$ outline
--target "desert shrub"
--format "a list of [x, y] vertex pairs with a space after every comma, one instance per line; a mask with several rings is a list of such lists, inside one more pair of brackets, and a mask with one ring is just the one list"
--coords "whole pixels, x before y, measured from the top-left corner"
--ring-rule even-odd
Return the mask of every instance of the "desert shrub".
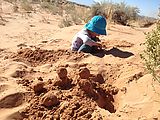
[[101, 2], [95, 2], [91, 7], [91, 17], [95, 16], [96, 15], [101, 15], [106, 17], [109, 18], [112, 16], [112, 12], [113, 12], [115, 8], [113, 3], [109, 1], [103, 1]]
[[91, 8], [92, 16], [97, 15], [102, 15], [106, 17], [109, 21], [110, 22], [115, 21], [113, 22], [118, 23], [123, 25], [127, 25], [128, 21], [135, 20], [136, 20], [139, 12], [139, 9], [137, 7], [133, 7], [128, 5], [127, 6], [125, 2], [118, 3], [116, 4], [112, 2], [108, 1], [102, 1], [104, 2], [100, 2], [93, 4]]
[[140, 12], [138, 8], [137, 7], [133, 7], [128, 5], [127, 6], [125, 2], [120, 2], [122, 3], [115, 4], [115, 10], [112, 15], [112, 18], [114, 22], [119, 23], [123, 25], [127, 25], [129, 21], [136, 20], [137, 20], [138, 16], [139, 11]]
[[[80, 16], [81, 15], [71, 14], [71, 18], [74, 24], [78, 25], [82, 23], [82, 20]], [[75, 13], [76, 13], [76, 12], [75, 11]]]
[[89, 21], [91, 17], [91, 14], [90, 9], [85, 9], [87, 10], [84, 9], [82, 10], [81, 11], [81, 17], [82, 21], [86, 22], [85, 23]]
[[115, 5], [111, 2], [108, 0], [109, 1], [96, 2], [98, 3], [95, 2], [91, 7], [91, 16], [89, 16], [90, 18], [96, 15], [101, 15], [107, 18], [107, 29], [110, 29], [110, 24], [112, 21], [112, 15], [115, 9]]
[[42, 1], [41, 6], [43, 9], [47, 9], [48, 10], [54, 14], [57, 14], [58, 12], [58, 7], [48, 2], [43, 2]]
[[72, 22], [69, 17], [66, 16], [66, 17], [61, 20], [59, 26], [61, 28], [68, 27], [72, 25]]
[[19, 7], [18, 6], [15, 2], [13, 5], [13, 12], [18, 12]]
[[127, 22], [128, 18], [124, 12], [119, 10], [115, 11], [114, 12], [112, 15], [112, 18], [115, 23], [119, 23], [123, 25], [127, 25]]
[[83, 7], [74, 5], [75, 4], [67, 4], [64, 8], [64, 12], [65, 10], [64, 16], [66, 16], [66, 14], [69, 18], [68, 17], [69, 21], [72, 21], [72, 24], [76, 24], [77, 25], [82, 23], [83, 22], [87, 22], [89, 20], [89, 16], [88, 18], [90, 11], [90, 9], [88, 8]]
[[14, 3], [18, 1], [16, 0], [3, 0], [10, 3]]
[[147, 68], [149, 72], [153, 75], [154, 79], [158, 80], [160, 83], [160, 23], [158, 23], [156, 29], [152, 30], [152, 32], [146, 34], [146, 38], [145, 47], [146, 47], [143, 53], [144, 54], [141, 54], [142, 59], [145, 61], [146, 68]]
[[140, 18], [137, 20], [139, 25], [139, 27], [149, 27], [154, 24], [156, 20], [152, 19], [154, 20], [152, 20], [146, 17], [142, 18]]
[[28, 0], [22, 0], [21, 2], [21, 6], [23, 10], [28, 11], [32, 11], [33, 9], [32, 5], [31, 4]]
[[[80, 15], [79, 15], [77, 10], [76, 9], [75, 5], [71, 4], [69, 4], [64, 7], [65, 13], [69, 18], [70, 16], [70, 20], [68, 19], [67, 18], [67, 22], [68, 20], [73, 22], [73, 23], [77, 24], [81, 23], [81, 20]], [[65, 19], [65, 21], [66, 21], [66, 20]]]

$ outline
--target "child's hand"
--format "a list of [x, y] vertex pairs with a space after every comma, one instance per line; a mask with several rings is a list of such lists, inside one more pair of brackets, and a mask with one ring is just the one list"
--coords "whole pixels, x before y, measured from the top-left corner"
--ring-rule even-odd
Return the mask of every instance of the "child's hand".
[[97, 37], [96, 38], [95, 36], [94, 41], [98, 42], [102, 41]]
[[97, 43], [97, 47], [100, 49], [102, 49], [102, 45], [99, 43]]

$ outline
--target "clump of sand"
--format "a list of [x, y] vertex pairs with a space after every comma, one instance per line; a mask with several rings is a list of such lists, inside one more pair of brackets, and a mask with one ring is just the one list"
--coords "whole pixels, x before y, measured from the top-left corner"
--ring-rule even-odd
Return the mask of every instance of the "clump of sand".
[[50, 107], [55, 106], [59, 104], [59, 100], [57, 98], [54, 94], [55, 93], [51, 91], [47, 93], [43, 96], [41, 100], [41, 104], [45, 106], [46, 107]]
[[[52, 116], [52, 118], [61, 119], [72, 119], [70, 118], [79, 119], [89, 119], [92, 117], [92, 113], [95, 109], [97, 105], [98, 106], [102, 108], [107, 110], [112, 113], [116, 111], [116, 110], [114, 106], [114, 96], [118, 93], [118, 89], [117, 88], [117, 92], [113, 92], [114, 87], [111, 86], [105, 87], [101, 84], [99, 82], [93, 81], [93, 75], [91, 78], [90, 74], [90, 70], [87, 68], [82, 68], [76, 71], [78, 76], [76, 81], [78, 81], [77, 84], [73, 84], [72, 81], [69, 82], [63, 81], [70, 78], [67, 77], [67, 69], [63, 67], [59, 67], [56, 71], [57, 71], [57, 75], [56, 79], [54, 79], [49, 82], [39, 82], [33, 85], [33, 91], [36, 93], [31, 95], [30, 101], [31, 104], [19, 114], [25, 119], [38, 118], [42, 117], [43, 119], [47, 119], [47, 118]], [[89, 73], [87, 79], [81, 78], [82, 77], [80, 73], [82, 70], [85, 75]], [[64, 90], [64, 86], [68, 86], [70, 82], [70, 84], [71, 84], [70, 88]], [[57, 77], [61, 80], [57, 82]], [[44, 88], [46, 88], [46, 91], [43, 91]], [[31, 114], [33, 113], [37, 112], [36, 113], [38, 114]], [[38, 91], [39, 94], [37, 94]]]

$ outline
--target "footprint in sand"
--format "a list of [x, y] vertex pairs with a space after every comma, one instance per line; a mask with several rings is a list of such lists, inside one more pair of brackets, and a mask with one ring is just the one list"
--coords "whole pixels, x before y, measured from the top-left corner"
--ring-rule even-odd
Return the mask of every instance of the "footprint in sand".
[[12, 62], [8, 64], [7, 64], [4, 69], [4, 76], [6, 77], [21, 78], [27, 74], [29, 72], [27, 70], [28, 66], [23, 63], [19, 62]]
[[19, 111], [15, 112], [9, 115], [6, 119], [9, 120], [22, 120], [23, 119]]
[[23, 102], [24, 104], [24, 93], [18, 92], [16, 93], [14, 93], [6, 96], [1, 99], [0, 100], [0, 108], [11, 108], [16, 107], [22, 104]]

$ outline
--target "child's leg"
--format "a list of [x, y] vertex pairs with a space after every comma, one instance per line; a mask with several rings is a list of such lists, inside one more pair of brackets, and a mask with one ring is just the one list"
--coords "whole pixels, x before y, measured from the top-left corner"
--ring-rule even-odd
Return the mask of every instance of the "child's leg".
[[91, 47], [88, 45], [83, 44], [79, 49], [78, 51], [80, 52], [81, 51], [87, 53], [92, 53], [92, 47]]

